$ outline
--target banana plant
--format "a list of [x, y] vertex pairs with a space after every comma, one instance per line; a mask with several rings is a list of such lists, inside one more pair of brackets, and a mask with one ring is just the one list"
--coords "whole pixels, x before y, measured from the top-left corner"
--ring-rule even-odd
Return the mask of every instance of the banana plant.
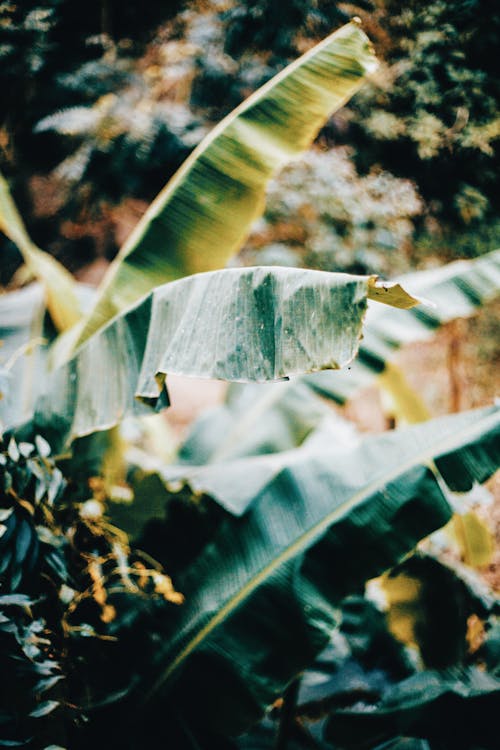
[[[116, 425], [125, 416], [165, 408], [169, 402], [165, 381], [167, 373], [197, 377], [217, 378], [232, 381], [255, 382], [276, 381], [319, 369], [343, 367], [354, 358], [359, 343], [367, 299], [378, 294], [378, 284], [373, 278], [298, 269], [257, 267], [245, 269], [230, 269], [191, 276], [157, 288], [137, 304], [117, 317], [80, 347], [73, 357], [49, 375], [47, 392], [40, 400], [35, 413], [37, 429], [56, 420], [61, 424], [68, 423], [68, 440]], [[410, 306], [418, 302], [397, 285], [388, 289], [382, 298], [385, 303]]]
[[80, 328], [77, 340], [78, 345], [116, 314], [139, 299], [154, 287], [185, 275], [223, 267], [243, 243], [253, 222], [264, 210], [266, 184], [276, 172], [310, 145], [327, 119], [359, 89], [365, 78], [377, 65], [370, 42], [357, 23], [353, 21], [335, 32], [288, 66], [252, 95], [215, 127], [194, 151], [154, 201], [118, 254], [102, 284], [95, 304]]
[[[472, 260], [455, 262], [441, 268], [410, 274], [401, 282], [432, 303], [397, 312], [369, 301], [357, 357], [341, 370], [325, 370], [262, 388], [244, 384], [231, 384], [223, 404], [200, 417], [191, 427], [179, 451], [178, 463], [201, 466], [264, 453], [273, 453], [296, 448], [326, 419], [331, 419], [333, 411], [326, 406], [325, 398], [341, 404], [378, 379], [396, 398], [405, 399], [406, 415], [410, 413], [409, 404], [416, 395], [409, 388], [391, 358], [399, 347], [430, 338], [439, 326], [457, 318], [473, 315], [479, 307], [498, 295], [500, 288], [500, 250]], [[350, 439], [339, 421], [337, 425], [338, 443]], [[417, 408], [412, 411], [413, 422], [430, 416]]]
[[[102, 695], [102, 675], [83, 691], [89, 713], [116, 727], [118, 745], [129, 742], [130, 721], [151, 716], [150, 704], [160, 707], [159, 716], [190, 717], [181, 748], [199, 746], [193, 736], [205, 731], [204, 747], [224, 747], [225, 738], [252, 726], [329, 641], [337, 625], [342, 598], [363, 588], [365, 581], [401, 561], [423, 537], [447, 523], [452, 512], [435, 467], [448, 487], [461, 491], [487, 479], [498, 466], [499, 408], [493, 407], [436, 420], [364, 441], [347, 432], [342, 450], [333, 443], [331, 422], [315, 435], [313, 422], [299, 429], [303, 446], [292, 446], [293, 432], [281, 444], [289, 449], [262, 456], [263, 440], [257, 440], [250, 458], [225, 452], [208, 470], [187, 463], [165, 481], [186, 481], [223, 507], [189, 559], [177, 565], [175, 585], [155, 568], [127, 565], [126, 545], [98, 523], [94, 500], [76, 503], [81, 519], [59, 546], [72, 558], [83, 522], [85, 540], [95, 532], [97, 547], [83, 551], [94, 604], [100, 606], [99, 636], [78, 663], [86, 670], [96, 652], [96, 675], [102, 667], [99, 648], [110, 648], [117, 677], [110, 694]], [[408, 310], [419, 301], [401, 286], [382, 283], [373, 278], [295, 269], [259, 268], [217, 270], [242, 243], [254, 218], [261, 212], [266, 182], [279, 167], [307, 147], [331, 112], [353, 94], [375, 63], [368, 41], [356, 23], [349, 24], [292, 64], [221, 123], [194, 153], [157, 198], [112, 265], [89, 313], [68, 330], [58, 365], [44, 376], [43, 394], [35, 399], [32, 419], [19, 436], [43, 433], [55, 449], [67, 448], [74, 439], [111, 428], [128, 415], [145, 414], [168, 407], [168, 373], [254, 383], [299, 378], [311, 372], [348, 366], [358, 351], [368, 299]], [[132, 631], [142, 635], [144, 619], [153, 633], [128, 673], [114, 645]], [[0, 533], [17, 539], [12, 554], [19, 568], [27, 529], [34, 540], [40, 532], [23, 504], [15, 509], [22, 517], [21, 533], [4, 523]], [[130, 582], [131, 571], [154, 582], [164, 596], [153, 613], [142, 614], [154, 598]], [[45, 535], [58, 550], [57, 534], [64, 537], [67, 507], [53, 509], [47, 500], [41, 518], [48, 522], [62, 509], [60, 520]], [[0, 467], [6, 489], [2, 519], [11, 519], [21, 489], [12, 494], [12, 477]], [[72, 615], [86, 592], [76, 595], [67, 576], [63, 595], [70, 598]], [[9, 465], [31, 444], [13, 439]], [[98, 571], [112, 563], [111, 583]], [[2, 225], [17, 219], [8, 205]], [[39, 264], [34, 270], [43, 278], [45, 269]], [[127, 609], [131, 590], [135, 609]], [[107, 669], [104, 685], [114, 682]], [[218, 745], [205, 739], [219, 735]], [[325, 411], [316, 405], [318, 420]]]
[[[0, 181], [0, 228], [17, 244], [33, 273], [43, 282], [54, 323], [67, 334], [54, 343], [50, 357], [51, 362], [61, 362], [94, 331], [159, 285], [191, 273], [222, 267], [242, 244], [253, 222], [263, 211], [266, 184], [277, 170], [309, 146], [328, 117], [352, 96], [377, 64], [368, 39], [355, 21], [341, 28], [282, 71], [221, 122], [202, 142], [154, 201], [113, 262], [83, 320], [82, 308], [68, 274], [55, 260], [37, 248], [28, 235], [4, 180]], [[18, 399], [16, 385], [25, 379], [19, 362], [11, 380], [10, 404]], [[12, 422], [11, 414], [3, 415], [4, 427]], [[24, 341], [29, 340], [29, 331], [24, 328]], [[39, 368], [36, 380], [43, 379]]]
[[[152, 692], [174, 684], [176, 701], [200, 707], [205, 721], [236, 734], [252, 723], [327, 641], [336, 620], [336, 606], [343, 597], [402, 558], [423, 537], [447, 521], [452, 512], [428, 463], [433, 459], [446, 483], [470, 487], [474, 481], [484, 481], [498, 462], [500, 427], [498, 406], [479, 411], [454, 415], [368, 439], [343, 450], [324, 447], [290, 454], [271, 471], [263, 457], [248, 458], [239, 468], [240, 483], [212, 483], [211, 489], [233, 509], [239, 497], [241, 516], [226, 517], [201, 555], [179, 577], [179, 585], [186, 597], [186, 605], [177, 611], [169, 636], [157, 654], [158, 673]], [[252, 475], [252, 496], [242, 479]]]

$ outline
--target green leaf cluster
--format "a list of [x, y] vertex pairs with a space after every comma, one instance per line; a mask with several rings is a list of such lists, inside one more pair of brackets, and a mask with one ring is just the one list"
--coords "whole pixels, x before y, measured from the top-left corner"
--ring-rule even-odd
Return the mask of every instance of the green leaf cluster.
[[[45, 254], [31, 243], [4, 183], [0, 219], [5, 233], [23, 249], [44, 286], [0, 299], [12, 320], [4, 329], [9, 349], [3, 369], [5, 439], [0, 456], [0, 642], [15, 681], [30, 660], [24, 703], [14, 693], [0, 709], [1, 742], [36, 748], [53, 727], [60, 747], [143, 747], [154, 742], [183, 749], [251, 747], [253, 726], [263, 747], [268, 747], [273, 716], [279, 715], [277, 747], [374, 747], [423, 737], [427, 743], [473, 742], [485, 750], [492, 748], [490, 724], [499, 681], [479, 671], [479, 658], [491, 670], [495, 607], [462, 572], [414, 550], [423, 538], [445, 525], [453, 515], [452, 491], [467, 492], [498, 469], [500, 422], [498, 405], [452, 415], [366, 438], [333, 415], [318, 391], [340, 400], [334, 381], [320, 387], [307, 373], [351, 365], [359, 347], [367, 307], [364, 374], [382, 373], [408, 414], [422, 416], [387, 361], [395, 349], [458, 315], [468, 315], [498, 290], [498, 254], [428, 273], [420, 282], [446, 309], [414, 316], [411, 310], [420, 300], [400, 286], [369, 277], [293, 268], [259, 267], [216, 270], [242, 244], [254, 218], [262, 212], [265, 186], [277, 169], [308, 146], [330, 114], [351, 96], [376, 64], [366, 36], [354, 21], [333, 34], [277, 75], [218, 125], [163, 189], [120, 252], [86, 312], [50, 346], [39, 353], [41, 387], [18, 409], [19, 390], [33, 376], [32, 363], [23, 355], [34, 325], [44, 331], [46, 308], [55, 326], [65, 328], [56, 314], [58, 263], [37, 263]], [[105, 471], [118, 453], [116, 427], [124, 418], [167, 408], [169, 374], [221, 378], [235, 383], [220, 410], [194, 426], [175, 464], [166, 466], [137, 449], [128, 456], [129, 469]], [[449, 648], [444, 648], [417, 610], [424, 610], [447, 585], [450, 605]], [[327, 648], [321, 669], [334, 675], [319, 692], [311, 689], [314, 659]], [[467, 650], [469, 618], [475, 615], [486, 636], [481, 647]], [[367, 581], [393, 568], [378, 584], [387, 598], [374, 607]], [[398, 602], [393, 591], [401, 581], [415, 595]], [[301, 720], [312, 715], [323, 722], [316, 734]], [[375, 311], [381, 302], [401, 309], [389, 316]], [[473, 735], [463, 727], [479, 718], [482, 729]], [[449, 728], [458, 705], [465, 721]]]

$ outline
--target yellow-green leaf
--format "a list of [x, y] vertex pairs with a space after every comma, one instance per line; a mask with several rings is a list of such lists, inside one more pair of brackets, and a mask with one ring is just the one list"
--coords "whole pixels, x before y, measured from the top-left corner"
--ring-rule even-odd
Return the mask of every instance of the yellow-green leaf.
[[266, 183], [276, 172], [310, 145], [329, 116], [349, 99], [361, 85], [366, 74], [377, 66], [368, 38], [353, 21], [337, 31], [286, 68], [251, 96], [216, 127], [195, 150], [154, 201], [113, 262], [103, 282], [96, 304], [82, 327], [79, 344], [113, 317], [157, 286], [185, 275], [223, 267], [230, 256], [240, 248], [253, 222], [263, 212]]
[[376, 277], [372, 277], [369, 282], [368, 297], [379, 302], [401, 309], [410, 309], [425, 301], [409, 294], [399, 283], [380, 281]]
[[455, 538], [462, 553], [463, 561], [468, 565], [475, 568], [479, 568], [487, 565], [491, 563], [495, 549], [495, 543], [494, 536], [491, 530], [483, 520], [475, 512], [471, 511], [462, 515], [458, 514], [454, 515], [449, 531]]
[[61, 331], [66, 330], [75, 324], [80, 318], [80, 306], [74, 288], [74, 281], [71, 275], [57, 260], [34, 245], [27, 232], [21, 217], [10, 193], [7, 182], [0, 173], [0, 229], [19, 249], [28, 268], [44, 285], [47, 305], [54, 324]]

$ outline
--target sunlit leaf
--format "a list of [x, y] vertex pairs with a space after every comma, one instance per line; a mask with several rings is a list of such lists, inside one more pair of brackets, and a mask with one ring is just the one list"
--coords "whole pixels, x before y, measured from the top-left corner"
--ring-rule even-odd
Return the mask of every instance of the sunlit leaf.
[[39, 426], [57, 420], [68, 423], [71, 437], [110, 427], [129, 413], [146, 413], [148, 407], [159, 409], [169, 404], [164, 379], [168, 373], [233, 381], [272, 381], [320, 369], [343, 367], [352, 360], [357, 351], [367, 300], [369, 278], [301, 269], [256, 267], [199, 274], [159, 287], [134, 307], [117, 318], [85, 343], [71, 360], [52, 374], [47, 395], [40, 404], [37, 414]]
[[79, 344], [113, 317], [156, 286], [184, 275], [223, 267], [231, 255], [241, 247], [253, 221], [263, 212], [265, 188], [268, 181], [279, 169], [309, 146], [330, 115], [350, 98], [361, 85], [366, 74], [375, 69], [376, 63], [369, 41], [355, 22], [341, 28], [279, 73], [223, 120], [200, 144], [154, 201], [115, 259], [103, 283], [97, 304], [85, 323], [79, 339]]
[[28, 267], [44, 286], [47, 304], [51, 317], [58, 330], [63, 331], [73, 326], [80, 318], [81, 313], [79, 301], [75, 291], [75, 283], [70, 273], [54, 258], [34, 245], [29, 236], [19, 213], [10, 193], [7, 183], [0, 173], [0, 230], [16, 244], [22, 254], [24, 261]]

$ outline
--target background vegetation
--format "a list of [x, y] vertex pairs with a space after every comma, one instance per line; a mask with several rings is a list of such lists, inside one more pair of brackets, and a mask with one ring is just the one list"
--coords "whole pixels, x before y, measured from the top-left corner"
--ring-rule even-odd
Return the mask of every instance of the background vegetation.
[[[253, 3], [149, 3], [147, 12], [132, 5], [126, 12], [113, 2], [96, 2], [79, 17], [72, 4], [64, 1], [1, 4], [3, 101], [0, 161], [3, 173], [14, 180], [14, 194], [36, 242], [75, 269], [98, 257], [111, 258], [141, 212], [208, 129], [287, 63], [353, 14], [361, 17], [383, 64], [368, 86], [322, 130], [319, 143], [331, 162], [309, 155], [275, 185], [278, 195], [291, 180], [292, 190], [270, 205], [264, 224], [257, 228], [249, 248], [265, 251], [264, 258], [291, 258], [328, 267], [394, 271], [428, 262], [437, 252], [440, 258], [471, 257], [496, 246], [498, 202], [498, 77], [496, 71], [496, 48], [500, 27], [500, 16], [494, 2], [368, 3], [290, 2], [283, 6], [270, 0]], [[321, 209], [311, 205], [311, 194], [293, 195], [293, 184], [320, 185]], [[3, 275], [13, 271], [14, 257]]]

